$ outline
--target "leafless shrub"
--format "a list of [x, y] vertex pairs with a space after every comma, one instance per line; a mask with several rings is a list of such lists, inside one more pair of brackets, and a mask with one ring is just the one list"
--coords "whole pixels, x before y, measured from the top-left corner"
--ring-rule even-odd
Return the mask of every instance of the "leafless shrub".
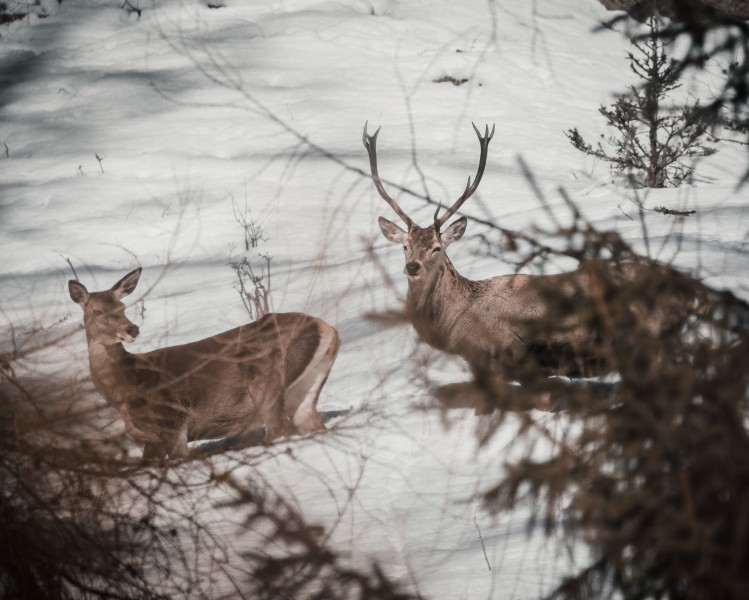
[[246, 194], [245, 195], [244, 207], [240, 207], [232, 195], [232, 207], [235, 220], [240, 226], [244, 233], [244, 243], [246, 252], [257, 247], [260, 241], [265, 241], [266, 239], [263, 234], [263, 227], [254, 218], [248, 204]]
[[271, 277], [270, 264], [272, 257], [266, 253], [259, 256], [265, 261], [258, 273], [246, 256], [238, 260], [232, 260], [228, 264], [235, 273], [236, 277], [234, 287], [239, 294], [243, 304], [249, 315], [251, 320], [256, 320], [270, 312]]
[[[234, 272], [236, 276], [234, 285], [251, 320], [256, 320], [271, 311], [271, 274], [270, 265], [272, 258], [268, 253], [262, 253], [258, 255], [263, 261], [258, 272], [246, 255], [232, 260], [227, 264]], [[263, 227], [254, 219], [247, 202], [247, 198], [245, 193], [244, 207], [240, 207], [232, 195], [232, 208], [235, 220], [240, 226], [243, 232], [245, 251], [257, 248], [259, 243], [266, 240], [263, 234]]]
[[298, 599], [319, 600], [416, 600], [420, 597], [407, 592], [386, 575], [375, 561], [370, 561], [366, 568], [356, 567], [350, 558], [331, 548], [327, 539], [327, 533], [323, 528], [310, 526], [289, 502], [265, 488], [229, 479], [237, 497], [232, 504], [238, 507], [253, 507], [245, 523], [249, 529], [265, 531], [267, 543], [244, 554], [250, 573], [250, 588], [253, 598], [260, 600]]
[[[156, 472], [153, 478], [129, 479], [123, 439], [113, 435], [109, 440], [97, 432], [92, 422], [96, 416], [90, 411], [73, 408], [79, 405], [76, 388], [57, 382], [44, 381], [30, 382], [20, 380], [16, 375], [16, 361], [6, 355], [0, 375], [0, 487], [0, 593], [5, 598], [163, 598], [178, 594], [188, 597], [209, 597], [200, 591], [199, 579], [189, 563], [189, 555], [176, 543], [180, 535], [194, 535], [200, 546], [204, 541], [198, 528], [194, 528], [176, 506], [174, 513], [158, 500], [158, 492], [164, 482]], [[47, 388], [46, 392], [33, 389], [40, 385]]]

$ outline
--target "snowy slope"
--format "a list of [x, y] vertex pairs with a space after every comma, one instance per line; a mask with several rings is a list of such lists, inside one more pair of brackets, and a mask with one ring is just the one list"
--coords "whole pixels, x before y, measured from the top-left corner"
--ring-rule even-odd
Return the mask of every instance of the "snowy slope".
[[[295, 461], [282, 457], [267, 462], [264, 475], [296, 498], [310, 520], [338, 524], [333, 540], [343, 548], [377, 558], [429, 598], [529, 598], [548, 590], [570, 566], [566, 545], [525, 535], [523, 511], [494, 520], [481, 512], [472, 495], [491, 484], [511, 450], [512, 428], [479, 452], [473, 434], [480, 420], [465, 412], [451, 413], [447, 429], [440, 414], [412, 409], [428, 399], [426, 387], [410, 357], [419, 350], [409, 329], [386, 329], [362, 318], [369, 311], [398, 307], [405, 290], [401, 252], [380, 237], [376, 216], [394, 217], [362, 173], [369, 168], [360, 135], [365, 121], [381, 130], [378, 147], [382, 178], [444, 202], [459, 196], [479, 157], [471, 122], [497, 124], [484, 181], [464, 212], [525, 232], [549, 219], [524, 175], [519, 156], [529, 166], [554, 212], [566, 215], [557, 188], [562, 185], [596, 226], [615, 229], [642, 251], [646, 250], [630, 192], [614, 186], [605, 165], [594, 165], [570, 146], [562, 131], [575, 126], [590, 138], [605, 131], [596, 109], [632, 80], [624, 57], [627, 41], [615, 32], [592, 32], [605, 13], [594, 0], [511, 2], [392, 0], [277, 0], [273, 2], [224, 1], [218, 10], [196, 0], [142, 1], [140, 17], [104, 0], [48, 1], [49, 18], [17, 22], [0, 30], [0, 139], [8, 150], [0, 162], [0, 267], [1, 349], [34, 344], [58, 334], [71, 334], [64, 346], [43, 352], [34, 367], [78, 379], [88, 373], [79, 310], [67, 298], [68, 258], [89, 289], [104, 289], [140, 263], [144, 268], [137, 321], [143, 331], [133, 351], [189, 341], [235, 326], [247, 319], [226, 262], [243, 255], [271, 254], [273, 309], [310, 312], [339, 327], [344, 345], [319, 403], [322, 409], [354, 408], [339, 433], [295, 444]], [[745, 246], [749, 222], [735, 178], [746, 166], [739, 147], [725, 146], [699, 168], [695, 186], [647, 193], [645, 205], [698, 210], [696, 217], [681, 221], [655, 214], [647, 218], [652, 253], [703, 275], [709, 283], [747, 294]], [[453, 263], [474, 279], [511, 271], [512, 265], [475, 255], [471, 240], [450, 248]], [[258, 248], [246, 253], [238, 215], [253, 219], [264, 235]], [[433, 210], [416, 197], [403, 196], [402, 206], [418, 220], [428, 221]], [[216, 459], [230, 467], [241, 465], [242, 453]], [[461, 364], [445, 360], [446, 374], [460, 378]], [[710, 88], [707, 79], [687, 84], [696, 94]], [[460, 86], [433, 81], [446, 76], [467, 82]], [[386, 287], [378, 263], [395, 283]]]

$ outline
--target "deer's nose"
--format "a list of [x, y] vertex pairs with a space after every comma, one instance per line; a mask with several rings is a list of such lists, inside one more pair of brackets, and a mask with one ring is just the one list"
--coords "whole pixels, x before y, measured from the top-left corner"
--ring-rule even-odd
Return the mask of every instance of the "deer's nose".
[[417, 262], [408, 262], [405, 266], [405, 273], [410, 276], [415, 276], [419, 274], [420, 268], [420, 264]]
[[131, 324], [126, 327], [126, 332], [130, 337], [135, 338], [139, 335], [139, 328], [136, 324]]

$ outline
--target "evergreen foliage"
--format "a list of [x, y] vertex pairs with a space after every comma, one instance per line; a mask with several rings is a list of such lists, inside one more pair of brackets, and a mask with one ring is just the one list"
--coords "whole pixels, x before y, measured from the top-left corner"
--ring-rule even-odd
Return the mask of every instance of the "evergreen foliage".
[[653, 188], [676, 187], [692, 179], [695, 159], [716, 153], [715, 148], [710, 145], [710, 124], [698, 101], [691, 105], [664, 109], [665, 101], [673, 91], [680, 87], [681, 69], [667, 54], [667, 43], [659, 35], [660, 21], [656, 16], [648, 19], [649, 31], [645, 37], [631, 39], [635, 50], [627, 54], [631, 69], [643, 84], [639, 86], [631, 85], [627, 93], [610, 106], [600, 106], [599, 111], [616, 132], [604, 140], [613, 150], [605, 148], [601, 141], [593, 145], [585, 141], [576, 128], [565, 132], [573, 146], [582, 152], [610, 164], [612, 174], [626, 176], [633, 186]]

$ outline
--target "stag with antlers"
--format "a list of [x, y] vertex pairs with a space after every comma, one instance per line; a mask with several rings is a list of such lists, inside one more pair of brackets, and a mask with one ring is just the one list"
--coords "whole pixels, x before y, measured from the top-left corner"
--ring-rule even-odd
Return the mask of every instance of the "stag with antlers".
[[[680, 326], [689, 313], [690, 300], [680, 294], [666, 293], [654, 302], [640, 298], [628, 288], [628, 284], [637, 281], [639, 290], [645, 282], [657, 283], [670, 268], [650, 262], [622, 262], [607, 264], [599, 259], [588, 261], [574, 272], [541, 276], [514, 274], [479, 280], [467, 279], [456, 270], [445, 251], [450, 244], [461, 239], [466, 230], [467, 218], [462, 216], [443, 229], [446, 223], [477, 190], [485, 170], [489, 144], [494, 134], [487, 126], [483, 135], [474, 124], [480, 147], [479, 166], [473, 181], [469, 178], [464, 193], [440, 216], [438, 207], [433, 223], [426, 227], [418, 226], [386, 191], [378, 174], [376, 146], [379, 129], [370, 136], [364, 126], [363, 142], [369, 156], [372, 178], [378, 193], [405, 223], [406, 230], [381, 216], [378, 221], [382, 234], [390, 241], [404, 246], [408, 291], [405, 309], [406, 316], [422, 340], [435, 348], [465, 358], [479, 384], [491, 383], [491, 390], [497, 390], [497, 383], [548, 375], [585, 376], [597, 375], [611, 370], [611, 353], [621, 351], [622, 345], [639, 326], [656, 333], [672, 331]], [[632, 324], [627, 332], [623, 331], [622, 323]], [[487, 406], [476, 406], [477, 412], [485, 412]]]

